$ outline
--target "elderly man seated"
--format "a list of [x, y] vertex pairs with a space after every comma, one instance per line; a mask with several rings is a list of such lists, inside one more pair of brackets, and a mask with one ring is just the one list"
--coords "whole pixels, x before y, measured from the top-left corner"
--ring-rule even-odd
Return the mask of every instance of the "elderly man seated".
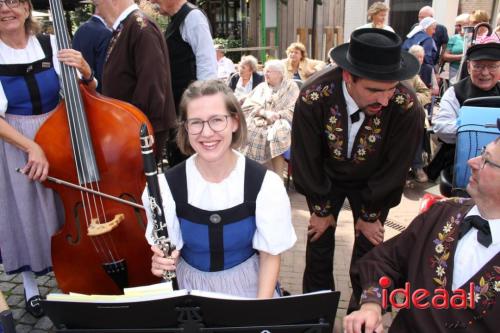
[[[355, 276], [359, 278], [364, 290], [361, 299], [361, 309], [344, 318], [344, 328], [346, 333], [363, 332], [383, 332], [381, 318], [383, 307], [391, 304], [396, 307], [402, 307], [389, 329], [389, 333], [398, 332], [498, 332], [498, 316], [500, 312], [500, 302], [496, 302], [499, 289], [500, 273], [500, 136], [494, 141], [485, 147], [480, 155], [467, 161], [472, 173], [467, 190], [473, 200], [456, 198], [436, 203], [426, 212], [418, 216], [405, 231], [374, 249], [360, 260], [355, 269]], [[403, 288], [407, 304], [393, 300], [393, 288]]]
[[437, 155], [428, 167], [427, 172], [430, 179], [434, 179], [438, 176], [441, 169], [445, 168], [453, 162], [457, 130], [457, 124], [458, 112], [465, 100], [471, 98], [500, 95], [500, 43], [475, 44], [467, 50], [467, 56], [468, 61], [467, 66], [470, 76], [458, 82], [447, 90], [441, 99], [439, 112], [432, 118], [433, 129], [439, 138], [444, 143]]

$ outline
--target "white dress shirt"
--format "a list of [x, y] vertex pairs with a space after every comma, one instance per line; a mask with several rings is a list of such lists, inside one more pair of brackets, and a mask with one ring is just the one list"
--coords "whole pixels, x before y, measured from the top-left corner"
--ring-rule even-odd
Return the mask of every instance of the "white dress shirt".
[[[477, 241], [477, 236], [478, 230], [474, 227], [469, 230], [458, 242], [454, 258], [453, 274], [452, 289], [454, 290], [459, 288], [470, 279], [489, 261], [500, 252], [500, 219], [484, 219], [489, 222], [492, 238], [492, 243], [489, 247], [485, 247]], [[481, 216], [477, 206], [474, 206], [465, 217], [476, 215]]]
[[239, 100], [248, 96], [253, 89], [253, 76], [251, 75], [249, 80], [246, 85], [243, 85], [243, 81], [241, 77], [239, 78], [235, 89], [234, 94], [237, 98]]
[[235, 66], [232, 60], [224, 56], [225, 57], [223, 57], [217, 61], [218, 71], [218, 79], [225, 80], [223, 81], [227, 80], [230, 75], [235, 72]]
[[128, 17], [131, 13], [139, 8], [137, 4], [133, 4], [130, 6], [121, 13], [115, 21], [112, 26], [113, 30], [116, 30], [121, 22]]
[[190, 45], [196, 58], [196, 76], [197, 80], [202, 80], [217, 79], [217, 63], [216, 54], [208, 21], [204, 14], [199, 10], [193, 10], [188, 13], [179, 29], [182, 39]]
[[440, 101], [440, 106], [439, 111], [433, 117], [432, 121], [433, 125], [433, 129], [437, 136], [443, 141], [449, 144], [456, 144], [457, 128], [457, 121], [460, 105], [457, 99], [455, 94], [454, 87], [450, 87], [443, 95]]
[[354, 141], [359, 130], [365, 118], [364, 112], [360, 111], [359, 115], [360, 117], [356, 123], [352, 124], [350, 116], [359, 110], [359, 107], [349, 94], [347, 90], [346, 85], [344, 81], [342, 81], [342, 88], [347, 107], [347, 111], [348, 115], [347, 119], [348, 135], [348, 156], [350, 159], [351, 155]]

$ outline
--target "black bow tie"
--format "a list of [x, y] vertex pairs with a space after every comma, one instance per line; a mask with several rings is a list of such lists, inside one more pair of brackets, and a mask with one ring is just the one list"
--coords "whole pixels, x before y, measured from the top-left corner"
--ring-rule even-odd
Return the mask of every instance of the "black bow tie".
[[473, 215], [465, 218], [464, 221], [460, 224], [459, 231], [459, 240], [473, 227], [478, 230], [477, 237], [478, 242], [487, 248], [492, 243], [492, 239], [490, 227], [488, 222], [484, 219], [477, 215]]
[[356, 112], [350, 115], [351, 123], [353, 124], [359, 121], [360, 119], [360, 114], [361, 110], [357, 110]]

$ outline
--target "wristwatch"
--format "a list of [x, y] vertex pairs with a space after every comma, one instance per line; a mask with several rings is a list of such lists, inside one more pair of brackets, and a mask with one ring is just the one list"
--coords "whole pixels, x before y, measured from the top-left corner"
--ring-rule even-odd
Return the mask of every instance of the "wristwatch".
[[82, 75], [81, 82], [86, 85], [87, 85], [92, 82], [94, 81], [94, 72], [95, 71], [91, 70], [91, 74], [89, 78], [85, 79]]

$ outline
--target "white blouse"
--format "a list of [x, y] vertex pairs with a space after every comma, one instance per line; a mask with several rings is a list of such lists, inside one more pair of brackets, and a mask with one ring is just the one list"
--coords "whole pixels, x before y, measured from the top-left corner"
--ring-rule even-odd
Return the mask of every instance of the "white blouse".
[[[10, 47], [0, 40], [0, 64], [6, 65], [15, 64], [22, 64], [31, 63], [43, 59], [45, 55], [41, 46], [36, 36], [30, 36], [27, 44], [24, 49], [15, 49]], [[55, 36], [50, 36], [53, 53], [53, 57], [52, 59], [55, 71], [59, 76], [60, 72], [60, 66], [57, 57], [57, 45]], [[0, 81], [0, 117], [5, 117], [5, 114], [8, 107], [8, 102], [4, 92], [2, 85]]]
[[[282, 181], [277, 174], [267, 171], [260, 191], [256, 200], [256, 231], [253, 237], [253, 249], [266, 252], [275, 255], [279, 254], [292, 247], [297, 239], [291, 220], [291, 205]], [[186, 160], [186, 168], [188, 195], [188, 204], [207, 211], [221, 210], [233, 207], [242, 203], [244, 199], [244, 189], [245, 157], [238, 152], [234, 151], [238, 156], [236, 167], [225, 180], [219, 183], [212, 183], [205, 180], [200, 173], [194, 163], [196, 154]], [[182, 249], [183, 243], [179, 222], [176, 214], [176, 206], [164, 175], [158, 175], [165, 215], [170, 239], [177, 249]], [[148, 221], [146, 232], [146, 237], [149, 243], [153, 245], [152, 231], [153, 229], [150, 210], [146, 209]], [[143, 193], [142, 200], [145, 206], [149, 208], [147, 189]]]
[[253, 76], [250, 76], [250, 78], [246, 85], [247, 86], [243, 85], [243, 81], [241, 77], [239, 78], [234, 92], [235, 96], [239, 99], [246, 97], [253, 89]]

